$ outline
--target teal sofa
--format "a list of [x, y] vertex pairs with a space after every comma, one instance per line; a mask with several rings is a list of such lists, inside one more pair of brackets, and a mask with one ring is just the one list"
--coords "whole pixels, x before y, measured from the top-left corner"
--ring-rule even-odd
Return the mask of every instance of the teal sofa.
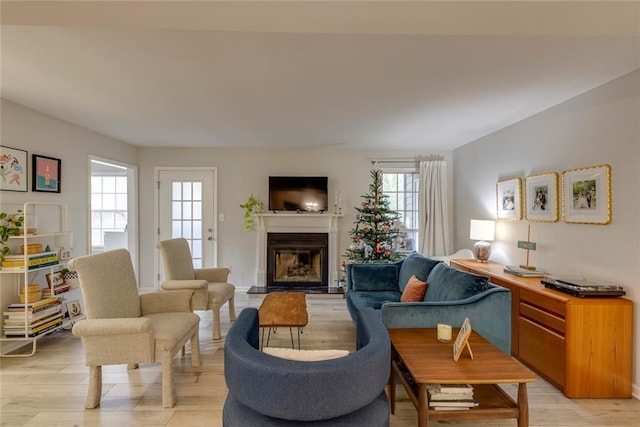
[[[438, 323], [445, 323], [459, 328], [466, 316], [470, 319], [472, 328], [507, 354], [511, 353], [511, 290], [490, 283], [488, 277], [473, 274], [452, 268], [440, 261], [413, 253], [397, 263], [381, 264], [349, 264], [346, 271], [347, 307], [353, 320], [357, 321], [360, 310], [367, 307], [377, 310], [386, 328], [435, 328]], [[427, 290], [422, 302], [400, 302], [401, 297], [407, 283], [412, 275], [427, 283]]]

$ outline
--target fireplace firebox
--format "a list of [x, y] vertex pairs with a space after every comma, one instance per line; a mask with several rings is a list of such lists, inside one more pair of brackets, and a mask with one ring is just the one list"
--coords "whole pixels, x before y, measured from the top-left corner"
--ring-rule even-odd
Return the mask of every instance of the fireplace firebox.
[[267, 287], [280, 287], [289, 288], [293, 290], [298, 289], [322, 287], [327, 289], [328, 283], [328, 237], [327, 233], [267, 233]]

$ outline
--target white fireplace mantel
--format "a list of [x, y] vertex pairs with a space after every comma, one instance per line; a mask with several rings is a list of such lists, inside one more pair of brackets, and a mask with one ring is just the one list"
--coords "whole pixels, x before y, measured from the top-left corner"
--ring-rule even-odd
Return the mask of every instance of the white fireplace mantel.
[[339, 253], [338, 236], [338, 220], [343, 215], [326, 213], [286, 213], [265, 213], [256, 215], [257, 243], [258, 253], [257, 287], [266, 287], [267, 261], [267, 233], [328, 233], [328, 272], [329, 288], [338, 286]]

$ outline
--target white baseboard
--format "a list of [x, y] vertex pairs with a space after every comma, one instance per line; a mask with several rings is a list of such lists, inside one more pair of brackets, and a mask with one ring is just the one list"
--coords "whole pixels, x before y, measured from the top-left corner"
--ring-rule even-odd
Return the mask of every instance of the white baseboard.
[[640, 385], [636, 384], [633, 384], [632, 387], [632, 395], [634, 399], [640, 400]]

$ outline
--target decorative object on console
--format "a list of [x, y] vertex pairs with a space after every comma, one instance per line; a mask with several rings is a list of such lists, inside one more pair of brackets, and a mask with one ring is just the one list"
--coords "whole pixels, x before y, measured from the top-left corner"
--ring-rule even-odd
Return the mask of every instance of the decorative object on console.
[[253, 229], [255, 227], [255, 223], [252, 216], [254, 214], [262, 213], [264, 209], [263, 203], [256, 199], [252, 193], [245, 204], [242, 204], [239, 206], [245, 210], [244, 216], [245, 224], [244, 224], [246, 229], [249, 230]]
[[562, 171], [562, 177], [563, 207], [562, 206], [563, 221], [568, 223], [605, 225], [611, 223], [611, 167], [607, 164]]
[[526, 220], [534, 222], [558, 222], [558, 174], [555, 172], [525, 177], [525, 216]]
[[521, 206], [521, 178], [515, 178], [507, 180], [500, 181], [496, 184], [497, 216], [498, 219], [519, 221], [522, 217]]
[[528, 232], [527, 241], [517, 241], [517, 247], [521, 249], [526, 249], [526, 264], [521, 264], [519, 267], [528, 270], [536, 270], [536, 267], [529, 265], [529, 258], [530, 250], [536, 250], [536, 243], [531, 241], [530, 237], [531, 233], [531, 226], [529, 223], [528, 228]]
[[491, 254], [491, 245], [488, 241], [493, 241], [495, 237], [495, 221], [489, 220], [480, 220], [472, 219], [470, 222], [470, 240], [478, 240], [474, 245], [473, 253], [474, 252], [475, 259], [481, 262], [487, 262]]
[[374, 167], [371, 171], [372, 182], [369, 187], [370, 193], [362, 196], [363, 200], [360, 206], [355, 208], [357, 212], [355, 226], [350, 232], [352, 242], [344, 255], [352, 263], [369, 263], [373, 262], [384, 263], [400, 260], [401, 255], [395, 248], [395, 243], [400, 231], [396, 223], [400, 217], [399, 213], [392, 210], [387, 196], [383, 194], [382, 181], [383, 172], [379, 169]]
[[56, 158], [35, 154], [32, 155], [33, 162], [32, 169], [33, 169], [32, 186], [32, 191], [61, 193], [61, 160]]
[[27, 178], [28, 168], [27, 159], [28, 153], [26, 151], [5, 146], [0, 146], [0, 163], [2, 171], [2, 180], [0, 180], [0, 190], [26, 192], [28, 191]]

